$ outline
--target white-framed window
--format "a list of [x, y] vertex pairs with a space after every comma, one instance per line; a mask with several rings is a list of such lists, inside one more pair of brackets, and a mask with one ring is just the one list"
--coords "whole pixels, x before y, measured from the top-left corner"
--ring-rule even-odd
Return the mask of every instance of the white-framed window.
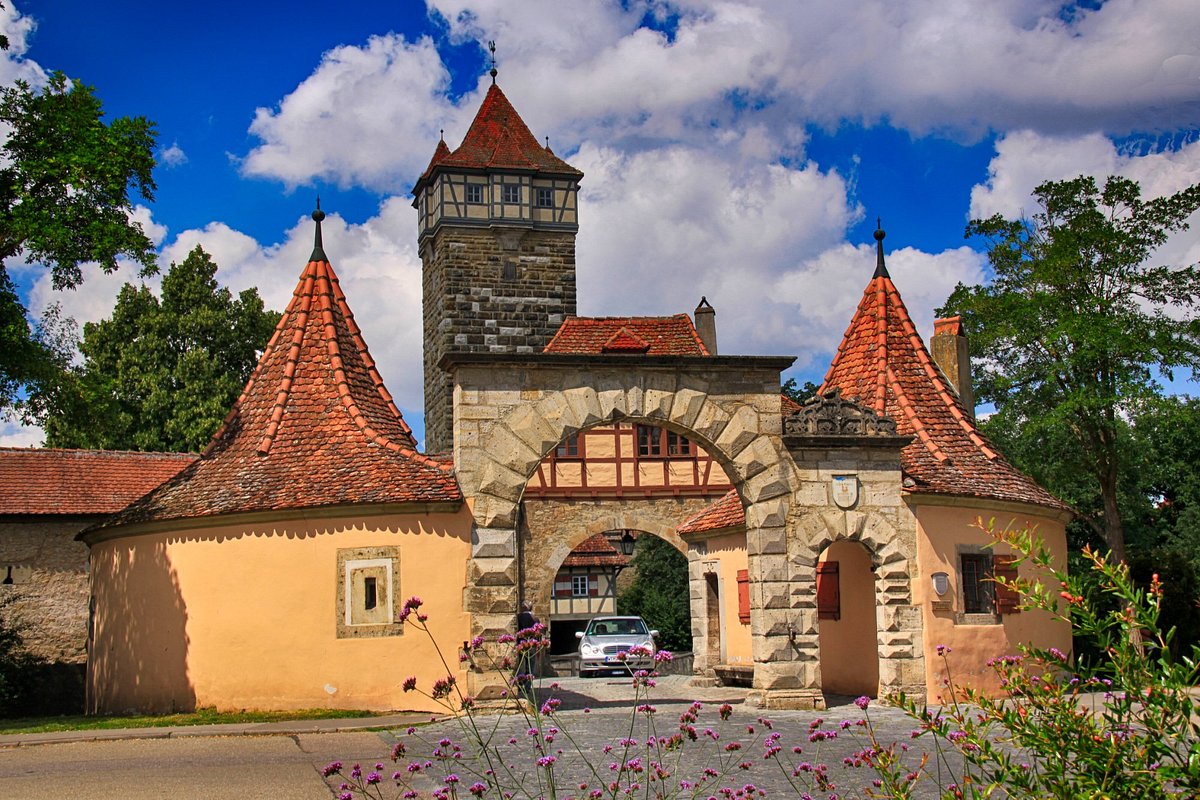
[[467, 183], [465, 189], [465, 201], [470, 204], [483, 204], [483, 186], [475, 183]]
[[546, 187], [537, 187], [535, 197], [535, 206], [539, 208], [553, 208], [554, 204], [554, 193], [552, 188]]
[[506, 204], [519, 204], [521, 201], [521, 187], [517, 184], [503, 184], [502, 189], [502, 202]]
[[585, 597], [589, 596], [589, 575], [574, 575], [572, 578], [572, 597]]
[[388, 636], [403, 634], [403, 624], [396, 619], [399, 612], [398, 597], [400, 590], [400, 551], [397, 546], [338, 549], [337, 554], [337, 590], [336, 625], [338, 638]]

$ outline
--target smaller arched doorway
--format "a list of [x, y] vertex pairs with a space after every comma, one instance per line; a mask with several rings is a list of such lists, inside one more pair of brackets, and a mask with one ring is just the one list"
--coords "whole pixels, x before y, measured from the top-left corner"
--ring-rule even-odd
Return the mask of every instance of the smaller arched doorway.
[[821, 554], [817, 567], [817, 582], [820, 661], [823, 691], [830, 694], [878, 696], [879, 666], [877, 638], [875, 576], [870, 554], [860, 543], [849, 540], [840, 540], [833, 543]]

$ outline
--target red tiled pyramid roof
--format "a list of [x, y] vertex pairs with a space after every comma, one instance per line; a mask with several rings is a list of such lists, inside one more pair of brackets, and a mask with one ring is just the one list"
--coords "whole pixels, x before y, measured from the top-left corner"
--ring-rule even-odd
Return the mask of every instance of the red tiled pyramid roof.
[[570, 317], [565, 321], [545, 348], [545, 353], [574, 354], [598, 354], [610, 352], [629, 352], [652, 355], [710, 356], [687, 313], [668, 317]]
[[1034, 504], [1061, 510], [1068, 507], [1006, 461], [977, 427], [972, 417], [963, 409], [957, 395], [926, 349], [883, 262], [882, 231], [877, 231], [878, 263], [875, 275], [868, 284], [819, 391], [823, 393], [834, 390], [896, 420], [898, 433], [915, 437], [901, 452], [902, 468], [915, 483], [909, 491], [978, 497]]
[[441, 141], [426, 171], [418, 182], [414, 192], [440, 167], [466, 169], [514, 169], [582, 177], [583, 173], [556, 156], [549, 147], [540, 144], [499, 87], [493, 84], [489, 89], [468, 131], [459, 147], [452, 151]]
[[62, 449], [0, 448], [0, 515], [96, 515], [116, 513], [197, 459], [194, 453], [166, 453]]
[[677, 527], [677, 533], [682, 535], [743, 525], [745, 521], [744, 510], [736, 489], [731, 489], [719, 499]]
[[129, 507], [113, 521], [117, 524], [241, 512], [351, 504], [419, 503], [461, 500], [461, 495], [449, 463], [418, 454], [412, 433], [382, 382], [334, 272], [322, 250], [318, 224], [317, 247], [301, 275], [291, 301], [245, 389], [200, 459], [160, 488]]

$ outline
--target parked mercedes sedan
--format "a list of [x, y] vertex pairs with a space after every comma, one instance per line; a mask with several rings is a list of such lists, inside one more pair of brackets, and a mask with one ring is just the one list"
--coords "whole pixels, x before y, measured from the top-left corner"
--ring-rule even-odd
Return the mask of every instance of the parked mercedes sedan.
[[[653, 665], [653, 655], [656, 650], [654, 639], [658, 634], [658, 630], [650, 630], [642, 618], [634, 616], [593, 617], [584, 631], [576, 632], [576, 637], [580, 639], [579, 649], [580, 661], [579, 677], [587, 677], [605, 670], [631, 670], [650, 669]], [[641, 652], [629, 655], [629, 650], [638, 647]]]

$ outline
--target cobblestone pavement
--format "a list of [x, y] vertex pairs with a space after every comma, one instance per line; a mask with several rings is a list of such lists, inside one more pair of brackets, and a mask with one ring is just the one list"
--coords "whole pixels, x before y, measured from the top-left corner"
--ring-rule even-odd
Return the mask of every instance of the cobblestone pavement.
[[[686, 676], [665, 676], [647, 696], [635, 700], [653, 705], [654, 713], [634, 712], [635, 695], [628, 678], [574, 679], [540, 680], [535, 688], [540, 702], [554, 696], [562, 702], [556, 713], [559, 728], [548, 754], [558, 756], [554, 767], [559, 795], [577, 794], [581, 783], [593, 788], [611, 779], [609, 768], [625, 737], [644, 742], [650, 735], [668, 736], [678, 731], [680, 716], [695, 699], [704, 704], [695, 726], [700, 739], [669, 759], [670, 781], [701, 778], [706, 767], [722, 773], [719, 780], [710, 779], [702, 796], [717, 794], [720, 787], [741, 788], [750, 783], [770, 796], [798, 796], [806, 789], [823, 799], [830, 793], [816, 791], [811, 771], [792, 778], [790, 772], [801, 764], [826, 764], [838, 798], [863, 797], [875, 774], [864, 768], [847, 768], [841, 762], [868, 744], [863, 727], [854, 724], [865, 716], [849, 697], [830, 697], [827, 711], [764, 711], [745, 702], [748, 690], [728, 687], [689, 687]], [[537, 782], [546, 772], [537, 768], [528, 721], [520, 714], [496, 715], [480, 714], [475, 719], [480, 731], [499, 749], [524, 788], [517, 796], [535, 797], [546, 789]], [[900, 742], [910, 747], [905, 761], [916, 765], [931, 742], [927, 737], [911, 740], [912, 724], [900, 710], [872, 705], [867, 712], [880, 743]], [[464, 733], [464, 720], [449, 720], [420, 728], [413, 736], [402, 730], [392, 731], [395, 740], [406, 742], [411, 754], [428, 754], [440, 739], [449, 739], [465, 748], [473, 736]], [[475, 781], [473, 759], [462, 759], [453, 765], [465, 788]], [[764, 739], [773, 732], [778, 732], [781, 751], [774, 759], [764, 760]], [[920, 798], [938, 798], [938, 787], [928, 780], [913, 795]], [[728, 721], [720, 721], [718, 709], [724, 702], [733, 706]], [[949, 769], [942, 765], [942, 783], [954, 781]], [[937, 753], [930, 753], [931, 770], [937, 775]], [[720, 739], [704, 735], [705, 728], [712, 728]], [[814, 730], [824, 732], [816, 741], [809, 741]], [[421, 781], [418, 787], [428, 791], [433, 783]], [[415, 740], [430, 743], [422, 749]], [[770, 729], [759, 718], [770, 720]]]

